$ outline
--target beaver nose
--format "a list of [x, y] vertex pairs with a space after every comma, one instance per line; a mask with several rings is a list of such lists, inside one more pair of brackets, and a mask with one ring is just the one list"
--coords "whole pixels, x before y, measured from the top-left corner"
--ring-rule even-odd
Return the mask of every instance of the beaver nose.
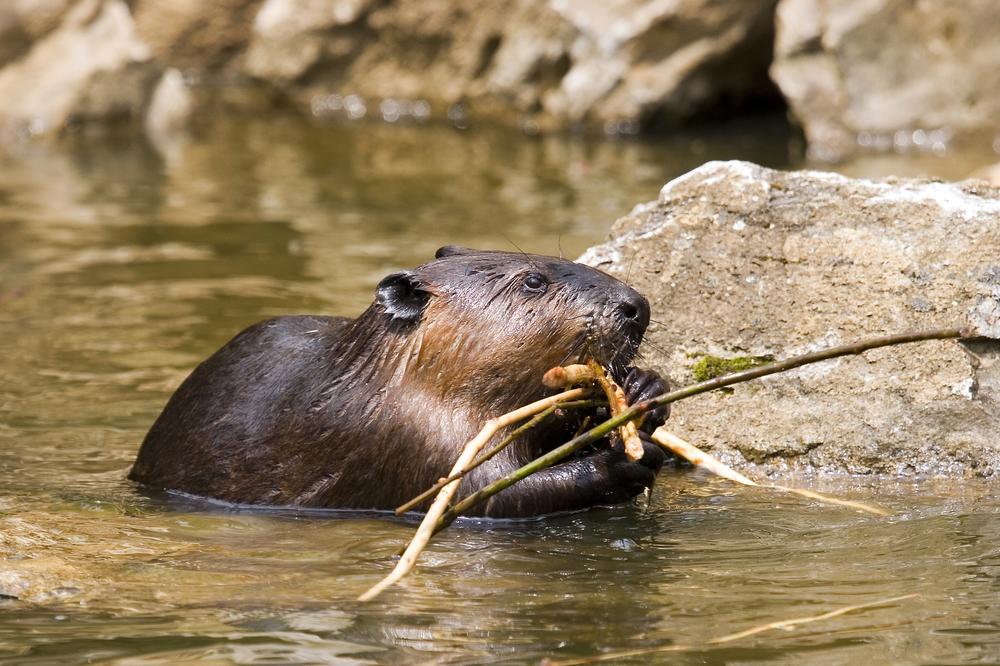
[[617, 306], [618, 313], [629, 323], [644, 328], [648, 325], [650, 313], [650, 309], [647, 299], [637, 292], [631, 291], [623, 295]]

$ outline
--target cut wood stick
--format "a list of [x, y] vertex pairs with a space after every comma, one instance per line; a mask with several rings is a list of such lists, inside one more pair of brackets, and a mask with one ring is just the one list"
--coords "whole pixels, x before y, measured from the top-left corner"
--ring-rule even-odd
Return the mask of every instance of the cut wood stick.
[[592, 369], [589, 365], [579, 364], [573, 364], [566, 366], [557, 366], [547, 371], [543, 376], [543, 383], [546, 387], [555, 389], [560, 388], [564, 389], [581, 384], [593, 381], [595, 377]]
[[[578, 364], [550, 368], [543, 377], [543, 384], [551, 388], [564, 388], [583, 383], [596, 382], [606, 395], [611, 415], [616, 417], [629, 407], [624, 391], [609, 375], [606, 369], [592, 358], [586, 365]], [[638, 435], [638, 421], [628, 421], [619, 427], [618, 431], [623, 443], [626, 456], [633, 462], [640, 460], [644, 453], [642, 443]]]
[[759, 487], [791, 493], [826, 503], [850, 507], [865, 512], [881, 516], [891, 515], [886, 510], [860, 502], [835, 498], [812, 491], [771, 484], [759, 484], [723, 463], [716, 458], [670, 432], [661, 426], [652, 435], [652, 439], [663, 448], [719, 476], [743, 485]]
[[555, 405], [551, 405], [514, 430], [498, 444], [478, 458], [464, 470], [441, 479], [432, 487], [395, 509], [395, 514], [400, 515], [414, 508], [434, 495], [450, 482], [460, 479], [479, 466], [490, 460], [494, 456], [512, 443], [520, 436], [540, 423], [558, 409], [564, 409], [605, 405], [604, 401], [594, 400], [563, 401]]
[[918, 594], [907, 594], [866, 603], [843, 607], [818, 615], [794, 618], [766, 623], [748, 629], [711, 639], [701, 644], [673, 644], [662, 646], [607, 653], [587, 658], [557, 661], [547, 659], [542, 662], [545, 666], [578, 666], [595, 663], [622, 660], [630, 657], [669, 652], [679, 652], [703, 649], [732, 642], [772, 630], [790, 630], [797, 626], [818, 622], [855, 612], [883, 606], [918, 597]]
[[[359, 597], [358, 601], [367, 601], [373, 599], [385, 589], [399, 580], [415, 566], [418, 557], [429, 541], [436, 525], [456, 493], [462, 480], [458, 479], [447, 484], [438, 494], [421, 523], [409, 545], [390, 574]], [[479, 434], [467, 443], [451, 470], [450, 475], [457, 474], [469, 466], [486, 443], [501, 429], [525, 419], [561, 402], [579, 399], [586, 395], [588, 389], [576, 388], [548, 397], [487, 421]]]
[[[604, 367], [595, 361], [591, 360], [588, 365], [593, 375], [594, 379], [604, 392], [607, 397], [610, 411], [612, 416], [617, 416], [627, 409], [628, 405], [624, 391], [618, 384], [611, 379]], [[641, 439], [639, 438], [637, 426], [640, 419], [629, 421], [620, 426], [618, 430], [624, 445], [625, 454], [631, 462], [636, 462], [643, 457], [644, 451]]]
[[[608, 406], [611, 411], [611, 416], [616, 416], [628, 409], [628, 401], [625, 397], [625, 391], [608, 375], [608, 371], [599, 363], [591, 358], [586, 365], [579, 364], [560, 366], [550, 369], [542, 379], [542, 383], [551, 388], [565, 388], [586, 382], [596, 382], [608, 399]], [[642, 440], [638, 438], [641, 418], [637, 421], [629, 421], [617, 429], [625, 448], [625, 455], [633, 462], [642, 459]]]
[[749, 478], [731, 468], [709, 454], [702, 451], [661, 426], [652, 435], [652, 439], [663, 448], [687, 460], [696, 466], [701, 467], [719, 476], [743, 485], [752, 486], [759, 485]]
[[881, 336], [807, 353], [802, 355], [690, 385], [635, 404], [617, 416], [612, 417], [560, 446], [495, 481], [458, 502], [442, 516], [435, 532], [445, 528], [461, 513], [532, 474], [547, 468], [563, 460], [581, 448], [597, 441], [622, 424], [635, 419], [658, 407], [732, 385], [791, 370], [806, 365], [841, 357], [855, 355], [877, 348], [922, 341], [964, 338], [978, 334], [975, 330], [967, 327], [954, 327]]

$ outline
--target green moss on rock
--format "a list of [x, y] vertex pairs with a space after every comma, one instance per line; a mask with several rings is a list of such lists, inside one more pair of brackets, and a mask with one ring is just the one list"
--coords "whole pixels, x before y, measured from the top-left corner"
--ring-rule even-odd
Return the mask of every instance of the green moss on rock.
[[772, 362], [774, 360], [772, 356], [741, 356], [730, 358], [725, 358], [706, 354], [701, 356], [693, 365], [691, 369], [695, 380], [699, 382], [706, 381], [724, 375], [745, 370]]

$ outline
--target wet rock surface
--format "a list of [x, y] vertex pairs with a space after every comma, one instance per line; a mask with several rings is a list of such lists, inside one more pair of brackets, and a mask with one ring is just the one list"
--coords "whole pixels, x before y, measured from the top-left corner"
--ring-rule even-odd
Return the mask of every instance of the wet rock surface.
[[[988, 336], [997, 332], [1000, 296], [1000, 191], [980, 181], [952, 184], [923, 180], [857, 180], [822, 172], [778, 172], [743, 162], [711, 162], [665, 185], [658, 201], [640, 205], [614, 224], [611, 241], [588, 250], [580, 260], [624, 278], [650, 298], [654, 321], [648, 334], [644, 362], [670, 374], [679, 385], [693, 381], [693, 368], [703, 357], [785, 357], [875, 335], [955, 325], [971, 325]], [[889, 348], [815, 365], [676, 404], [670, 428], [738, 465], [757, 464], [761, 469], [906, 475], [993, 476], [1000, 472], [1000, 380], [996, 379], [1000, 342], [984, 338], [968, 344], [934, 341]]]
[[1000, 42], [995, 38], [1000, 30], [1000, 13], [992, 0], [913, 2], [905, 0], [881, 0], [842, 3], [813, 0], [782, 0], [778, 8], [774, 62], [771, 72], [797, 121], [803, 126], [813, 158], [838, 160], [859, 149], [941, 151], [952, 135], [1000, 130]]

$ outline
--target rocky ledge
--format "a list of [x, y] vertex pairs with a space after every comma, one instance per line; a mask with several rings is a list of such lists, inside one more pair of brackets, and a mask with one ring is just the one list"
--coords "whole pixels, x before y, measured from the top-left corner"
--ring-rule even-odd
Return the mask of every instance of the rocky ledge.
[[[644, 362], [684, 385], [718, 367], [747, 365], [763, 358], [780, 358], [875, 335], [951, 325], [972, 325], [987, 336], [1000, 338], [1000, 191], [976, 180], [955, 184], [924, 180], [857, 180], [819, 171], [780, 172], [743, 162], [711, 162], [665, 185], [657, 201], [641, 205], [614, 224], [611, 240], [587, 251], [580, 260], [624, 278], [649, 297], [654, 317], [644, 348]], [[887, 348], [811, 366], [677, 403], [670, 423], [675, 432], [740, 467], [755, 464], [764, 472], [805, 471], [905, 475], [994, 476], [1000, 473], [1000, 341], [984, 337], [973, 342], [934, 341]]]

